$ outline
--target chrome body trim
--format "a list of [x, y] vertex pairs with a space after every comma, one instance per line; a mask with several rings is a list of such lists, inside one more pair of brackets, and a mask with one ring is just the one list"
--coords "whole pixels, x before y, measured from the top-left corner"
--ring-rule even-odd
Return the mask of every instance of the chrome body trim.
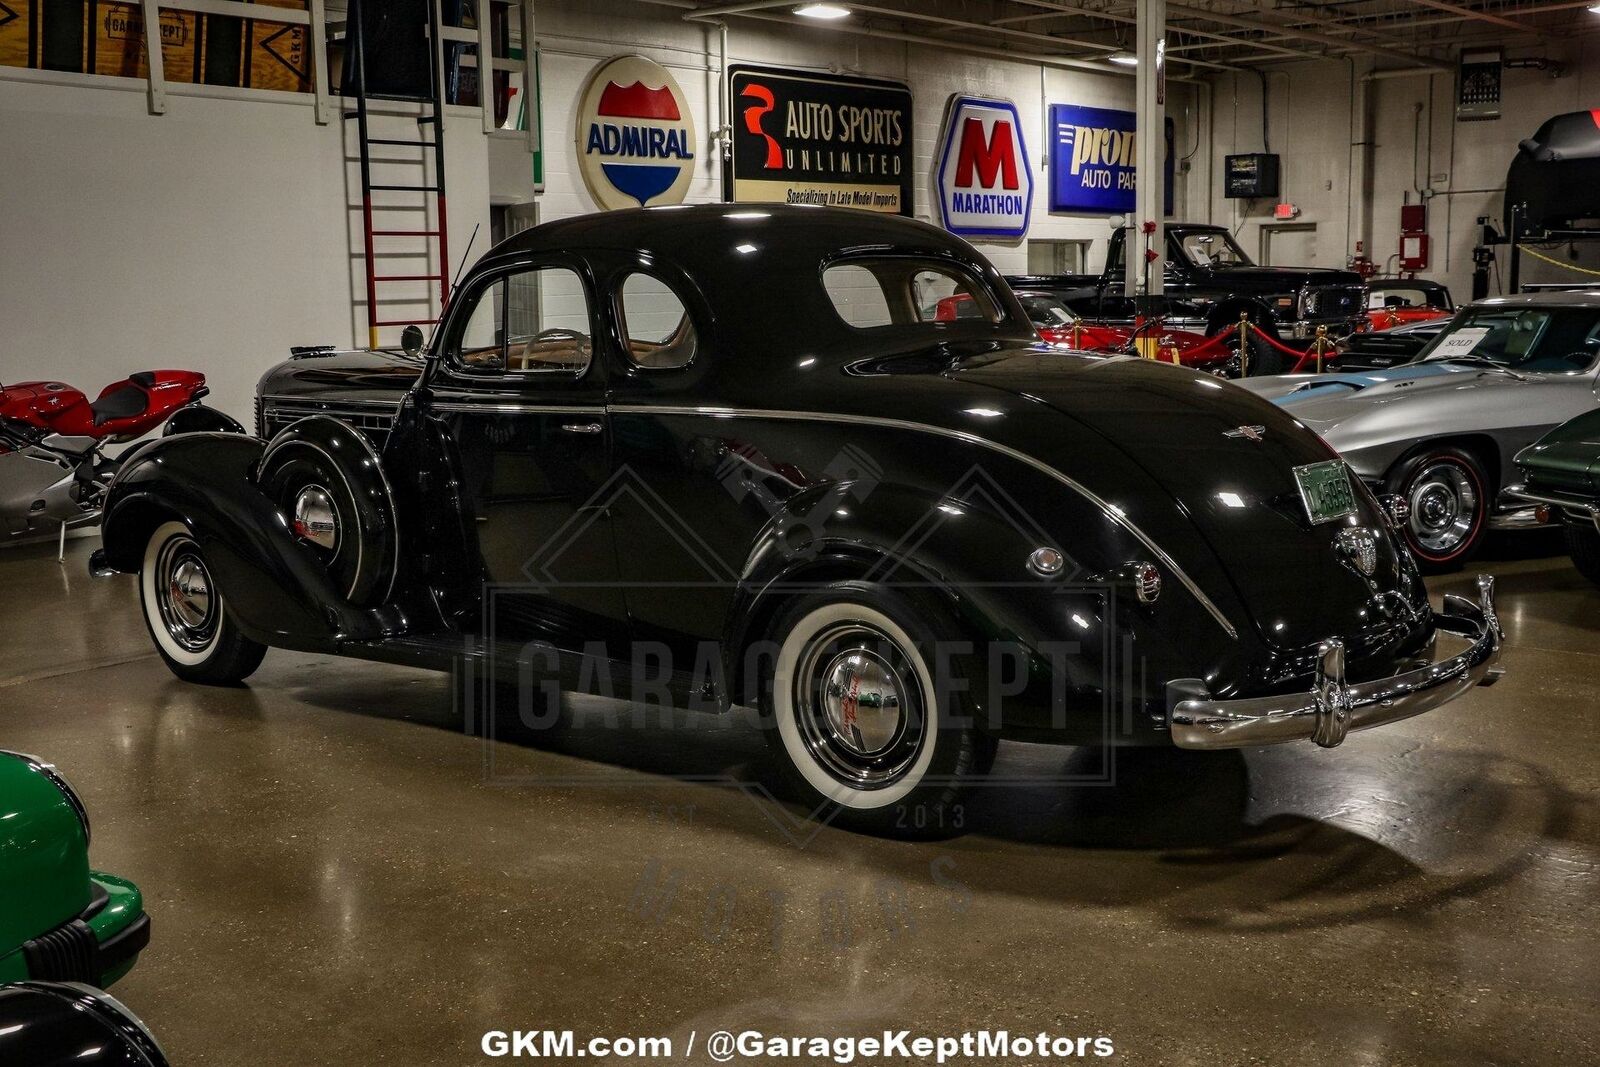
[[610, 405], [606, 410], [619, 413], [673, 416], [695, 416], [729, 418], [761, 418], [792, 421], [818, 421], [849, 425], [872, 425], [938, 435], [994, 451], [1031, 467], [1065, 486], [1099, 508], [1110, 520], [1140, 541], [1178, 580], [1217, 622], [1230, 638], [1238, 640], [1238, 632], [1215, 604], [1170, 555], [1116, 507], [1070, 476], [1028, 454], [970, 432], [905, 420], [876, 416], [813, 412], [715, 407], [641, 405]]
[[1575, 496], [1569, 497], [1551, 493], [1530, 491], [1524, 483], [1505, 487], [1501, 495], [1533, 504], [1543, 504], [1561, 508], [1564, 512], [1588, 518], [1600, 532], [1600, 507], [1583, 498]]
[[257, 399], [264, 404], [270, 402], [305, 406], [323, 409], [349, 407], [380, 409], [397, 414], [400, 404], [400, 400], [384, 401], [341, 397], [337, 400], [325, 399], [312, 395], [263, 394]]
[[1178, 747], [1190, 749], [1224, 749], [1275, 744], [1308, 739], [1324, 747], [1336, 747], [1348, 732], [1371, 728], [1417, 715], [1452, 701], [1475, 686], [1492, 684], [1503, 673], [1495, 666], [1502, 652], [1503, 634], [1494, 609], [1494, 578], [1483, 574], [1477, 578], [1478, 602], [1451, 594], [1444, 597], [1443, 610], [1435, 615], [1439, 628], [1471, 641], [1466, 651], [1422, 668], [1350, 686], [1344, 679], [1345, 651], [1342, 641], [1330, 639], [1321, 645], [1311, 692], [1231, 700], [1187, 699], [1176, 701], [1168, 713], [1172, 740]]
[[530, 404], [504, 401], [433, 401], [427, 405], [430, 410], [458, 413], [499, 414], [569, 414], [602, 415], [607, 411], [603, 404], [577, 405]]

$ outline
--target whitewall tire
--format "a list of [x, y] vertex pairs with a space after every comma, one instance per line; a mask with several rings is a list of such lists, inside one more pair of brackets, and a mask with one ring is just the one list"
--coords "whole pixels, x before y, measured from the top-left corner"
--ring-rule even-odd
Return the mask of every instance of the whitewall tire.
[[887, 590], [860, 583], [843, 583], [801, 598], [779, 613], [770, 634], [778, 649], [766, 694], [769, 745], [802, 801], [821, 817], [870, 830], [926, 834], [931, 829], [959, 829], [962, 817], [956, 809], [962, 778], [984, 771], [994, 752], [993, 742], [962, 719], [954, 693], [941, 693], [932, 668], [934, 643], [955, 634], [927, 621], [940, 615]]
[[142, 608], [147, 628], [159, 654], [174, 674], [183, 679], [206, 684], [237, 684], [253, 673], [265, 654], [265, 647], [243, 635], [231, 618], [200, 547], [185, 524], [169, 521], [155, 528], [148, 541], [139, 576]]

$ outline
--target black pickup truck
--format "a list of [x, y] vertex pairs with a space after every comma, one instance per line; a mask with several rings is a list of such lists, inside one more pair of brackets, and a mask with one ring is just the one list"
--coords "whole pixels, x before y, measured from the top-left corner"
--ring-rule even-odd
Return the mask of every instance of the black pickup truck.
[[[1166, 227], [1166, 325], [1213, 335], [1238, 322], [1241, 313], [1285, 343], [1303, 349], [1315, 335], [1317, 326], [1326, 326], [1328, 338], [1336, 340], [1356, 330], [1364, 320], [1366, 292], [1361, 276], [1351, 271], [1317, 268], [1255, 266], [1225, 226], [1173, 222]], [[1049, 291], [1077, 315], [1094, 321], [1133, 322], [1134, 302], [1123, 294], [1125, 228], [1112, 234], [1104, 271], [1098, 275], [1013, 276], [1007, 279], [1014, 288]]]

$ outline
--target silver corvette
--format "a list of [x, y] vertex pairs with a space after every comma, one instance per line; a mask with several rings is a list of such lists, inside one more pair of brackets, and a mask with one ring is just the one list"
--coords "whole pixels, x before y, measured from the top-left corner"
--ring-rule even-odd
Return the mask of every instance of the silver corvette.
[[1516, 477], [1511, 457], [1554, 426], [1600, 403], [1600, 291], [1528, 294], [1488, 299], [1465, 307], [1413, 362], [1377, 371], [1344, 374], [1259, 377], [1235, 383], [1282, 405], [1341, 452], [1353, 471], [1376, 490], [1402, 497], [1409, 505], [1406, 538], [1421, 562], [1436, 568], [1457, 564], [1475, 550], [1488, 527], [1531, 523], [1525, 505], [1502, 497], [1502, 489]]

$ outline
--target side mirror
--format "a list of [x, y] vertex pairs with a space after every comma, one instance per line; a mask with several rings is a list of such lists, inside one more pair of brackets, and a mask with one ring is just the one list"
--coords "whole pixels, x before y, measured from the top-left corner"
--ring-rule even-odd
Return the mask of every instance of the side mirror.
[[408, 356], [415, 357], [419, 355], [424, 343], [423, 333], [417, 325], [413, 324], [405, 326], [401, 336], [401, 346]]

